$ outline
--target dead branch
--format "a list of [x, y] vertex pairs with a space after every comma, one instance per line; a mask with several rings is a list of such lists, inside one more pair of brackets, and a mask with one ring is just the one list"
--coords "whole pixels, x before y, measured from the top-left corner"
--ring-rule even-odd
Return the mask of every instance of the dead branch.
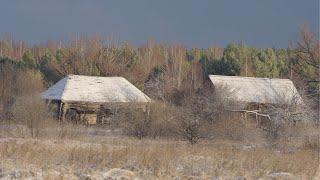
[[229, 110], [227, 111], [236, 112], [246, 112], [244, 113], [254, 114], [259, 116], [266, 117], [270, 120], [271, 120], [271, 119], [270, 115], [266, 114], [263, 114], [256, 111], [244, 110]]

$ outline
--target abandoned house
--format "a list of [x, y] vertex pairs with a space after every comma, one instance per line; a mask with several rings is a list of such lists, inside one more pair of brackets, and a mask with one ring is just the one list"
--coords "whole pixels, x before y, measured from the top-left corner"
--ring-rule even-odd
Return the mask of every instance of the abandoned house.
[[48, 104], [55, 105], [57, 112], [57, 117], [61, 120], [68, 119], [85, 122], [87, 124], [103, 123], [107, 119], [109, 115], [112, 115], [112, 108], [116, 106], [118, 107], [124, 105], [135, 105], [144, 108], [148, 102], [151, 102], [150, 98], [123, 77], [101, 77], [93, 76], [73, 75], [69, 75], [62, 79], [40, 95], [43, 99], [47, 100]]
[[301, 104], [303, 103], [302, 99], [294, 85], [292, 81], [288, 79], [280, 79], [260, 78], [248, 77], [232, 76], [208, 75], [213, 85], [216, 90], [220, 90], [227, 98], [233, 101], [239, 102], [246, 107], [250, 105], [258, 105], [281, 104], [289, 105], [294, 104]]

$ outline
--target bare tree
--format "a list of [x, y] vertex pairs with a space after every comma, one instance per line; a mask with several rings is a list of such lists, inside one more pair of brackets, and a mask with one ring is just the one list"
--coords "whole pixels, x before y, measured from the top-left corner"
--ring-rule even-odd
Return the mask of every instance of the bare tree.
[[[319, 40], [316, 39], [316, 35], [314, 33], [310, 32], [307, 25], [303, 25], [300, 30], [299, 35], [300, 39], [295, 43], [294, 50], [295, 51], [298, 58], [297, 63], [301, 65], [300, 63], [304, 62], [311, 66], [311, 67], [316, 68], [319, 72], [320, 66], [320, 44]], [[317, 81], [319, 82], [319, 78]]]

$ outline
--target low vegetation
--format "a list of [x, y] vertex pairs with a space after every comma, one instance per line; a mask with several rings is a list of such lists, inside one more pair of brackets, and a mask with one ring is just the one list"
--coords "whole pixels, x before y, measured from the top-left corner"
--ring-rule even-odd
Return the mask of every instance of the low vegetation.
[[209, 179], [213, 177], [228, 179], [243, 177], [250, 179], [266, 178], [270, 173], [281, 172], [289, 173], [300, 179], [309, 179], [314, 176], [319, 165], [319, 150], [308, 142], [303, 139], [293, 138], [283, 139], [270, 143], [263, 139], [249, 140], [235, 140], [227, 136], [210, 141], [204, 140], [194, 145], [179, 140], [145, 138], [141, 140], [120, 135], [108, 130], [95, 127], [87, 127], [66, 125], [66, 129], [62, 130], [53, 122], [50, 126], [40, 131], [41, 137], [33, 140], [30, 135], [21, 136], [23, 131], [13, 130], [9, 133], [17, 133], [15, 138], [10, 138], [1, 130], [0, 157], [2, 161], [1, 167], [3, 172], [10, 172], [19, 169], [26, 178], [39, 171], [45, 176], [54, 176], [68, 179], [72, 177], [79, 177], [102, 178], [104, 173], [113, 168], [121, 168], [135, 172], [139, 177], [147, 179], [172, 179], [176, 177]]
[[[110, 125], [98, 126], [88, 126], [66, 122], [60, 122], [47, 116], [49, 111], [46, 104], [39, 103], [35, 97], [23, 99], [25, 106], [18, 101], [13, 105], [14, 109], [21, 107], [13, 111], [15, 116], [11, 120], [1, 121], [0, 148], [1, 168], [4, 176], [23, 178], [33, 177], [42, 178], [52, 177], [69, 179], [74, 178], [83, 178], [102, 179], [110, 169], [117, 168], [128, 170], [140, 178], [147, 179], [172, 179], [180, 177], [188, 179], [192, 178], [209, 179], [215, 177], [226, 179], [243, 178], [253, 179], [262, 178], [268, 179], [274, 173], [286, 173], [293, 177], [301, 179], [310, 179], [315, 175], [319, 164], [320, 141], [319, 127], [312, 123], [298, 122], [294, 124], [286, 121], [281, 128], [276, 128], [277, 136], [262, 128], [262, 124], [258, 124], [254, 116], [246, 119], [235, 113], [221, 111], [219, 116], [215, 112], [203, 111], [218, 117], [205, 121], [201, 118], [202, 114], [194, 114], [186, 109], [182, 109], [158, 102], [153, 103], [146, 111], [139, 111], [131, 106], [117, 113]], [[263, 126], [272, 129], [274, 125], [267, 125]], [[29, 115], [24, 113], [30, 111], [34, 113]], [[30, 110], [37, 108], [37, 112]]]

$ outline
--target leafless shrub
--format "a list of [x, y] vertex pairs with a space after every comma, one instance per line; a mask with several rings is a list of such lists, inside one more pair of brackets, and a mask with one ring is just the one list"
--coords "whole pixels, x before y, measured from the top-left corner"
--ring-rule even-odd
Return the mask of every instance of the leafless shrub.
[[190, 112], [182, 111], [183, 112], [176, 120], [177, 128], [176, 132], [184, 139], [188, 140], [191, 144], [195, 144], [196, 143], [200, 140], [201, 136], [201, 126], [204, 124], [201, 124], [199, 116]]
[[14, 83], [16, 78], [15, 76], [14, 69], [13, 65], [5, 63], [1, 63], [0, 66], [0, 120], [9, 119], [10, 117], [10, 106], [12, 105], [13, 101], [14, 90], [13, 81]]
[[187, 140], [192, 144], [195, 144], [201, 137], [201, 130], [202, 125], [200, 121], [200, 116], [196, 114], [191, 111], [186, 107], [178, 107], [164, 103], [160, 102], [154, 102], [147, 106], [145, 111], [135, 107], [126, 108], [126, 112], [121, 113], [118, 117], [122, 121], [120, 126], [123, 128], [126, 134], [140, 138], [147, 137], [157, 138], [158, 137], [163, 137], [177, 139], [179, 138]]
[[300, 95], [295, 92], [293, 92], [297, 95], [292, 96], [292, 98], [288, 100], [288, 96], [284, 95], [279, 95], [276, 103], [269, 104], [259, 105], [259, 109], [254, 111], [258, 114], [255, 115], [261, 115], [262, 117], [258, 116], [260, 120], [258, 121], [259, 127], [267, 132], [267, 137], [271, 140], [276, 140], [280, 138], [285, 138], [289, 137], [291, 133], [289, 129], [298, 129], [294, 128], [297, 124], [312, 125], [317, 121], [313, 112], [309, 107], [308, 104], [303, 101]]
[[210, 139], [216, 137], [229, 137], [232, 139], [244, 139], [246, 135], [245, 130], [245, 124], [241, 119], [240, 114], [233, 113], [229, 110], [239, 108], [240, 105], [231, 99], [231, 92], [227, 87], [219, 88], [221, 87], [216, 87], [213, 92], [211, 88], [206, 88], [200, 89], [191, 93], [186, 93], [182, 97], [178, 96], [180, 100], [179, 106], [173, 106], [174, 111], [172, 115], [176, 129], [176, 136], [180, 137], [187, 140], [192, 144], [196, 143], [201, 139]]
[[170, 109], [163, 103], [159, 102], [154, 102], [149, 104], [142, 107], [138, 105], [131, 105], [124, 107], [122, 107], [122, 111], [117, 112], [115, 118], [120, 121], [120, 125], [124, 130], [126, 134], [141, 138], [148, 136], [153, 138], [162, 136], [168, 136], [171, 128], [168, 113], [166, 110]]
[[16, 64], [8, 62], [7, 64], [6, 62], [0, 66], [0, 118], [6, 120], [10, 123], [16, 123], [26, 125], [30, 129], [31, 137], [36, 137], [39, 133], [40, 127], [38, 127], [38, 121], [46, 119], [47, 115], [46, 107], [43, 101], [39, 99], [39, 94], [43, 88], [42, 79], [40, 73], [33, 70], [23, 68]]
[[42, 88], [42, 79], [40, 73], [32, 70], [28, 70], [20, 67], [12, 62], [0, 62], [0, 120], [10, 120], [13, 116], [12, 109], [11, 109], [17, 98], [23, 96], [40, 92]]
[[153, 102], [155, 103], [151, 104], [149, 113], [149, 117], [153, 119], [152, 123], [150, 128], [149, 135], [154, 138], [159, 137], [170, 137], [174, 134], [175, 124], [175, 120], [173, 119], [171, 106], [168, 104], [161, 102]]
[[139, 112], [139, 110], [131, 110], [130, 112], [126, 113], [128, 118], [124, 124], [124, 129], [126, 133], [126, 134], [134, 136], [140, 138], [140, 139], [147, 136], [153, 119], [151, 118], [150, 117], [147, 112]]
[[29, 129], [31, 137], [38, 137], [41, 130], [44, 126], [46, 122], [50, 117], [47, 115], [49, 114], [46, 107], [45, 103], [41, 100], [40, 100], [38, 96], [34, 95], [26, 97], [19, 97], [16, 101], [13, 106], [14, 121], [18, 124], [27, 125], [25, 126]]

